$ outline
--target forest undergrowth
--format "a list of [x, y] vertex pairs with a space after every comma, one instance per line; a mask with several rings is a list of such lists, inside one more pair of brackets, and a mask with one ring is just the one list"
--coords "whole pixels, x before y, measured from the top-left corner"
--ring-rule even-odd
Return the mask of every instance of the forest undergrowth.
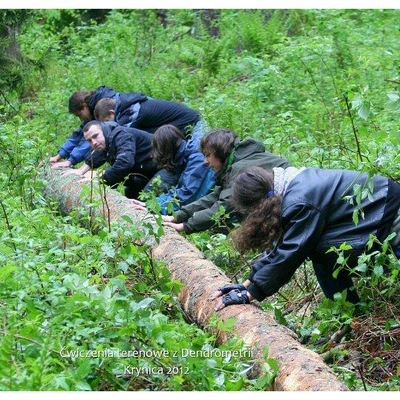
[[[176, 298], [181, 284], [170, 280], [166, 267], [151, 260], [148, 249], [133, 244], [143, 233], [127, 227], [93, 232], [81, 226], [77, 215], [65, 216], [41, 194], [45, 183], [38, 174], [38, 163], [49, 158], [80, 123], [68, 111], [68, 99], [75, 90], [92, 90], [103, 84], [122, 92], [140, 91], [152, 97], [182, 102], [199, 111], [211, 128], [230, 127], [242, 138], [250, 136], [262, 141], [268, 150], [287, 158], [293, 165], [326, 168], [344, 168], [382, 174], [399, 181], [400, 54], [398, 50], [399, 10], [231, 10], [49, 10], [1, 10], [0, 145], [0, 294], [0, 366], [0, 390], [270, 390], [276, 373], [274, 361], [267, 358], [265, 372], [258, 380], [246, 376], [254, 360], [246, 356], [236, 360], [212, 356], [206, 360], [171, 356], [172, 351], [225, 349], [245, 351], [245, 344], [232, 340], [219, 347], [215, 335], [188, 324]], [[361, 302], [357, 307], [347, 303], [342, 293], [333, 302], [324, 298], [307, 261], [279, 293], [259, 304], [296, 333], [302, 343], [321, 355], [351, 390], [395, 391], [400, 389], [400, 303], [399, 262], [386, 241], [381, 252], [361, 256], [354, 271]], [[232, 247], [229, 236], [214, 232], [203, 232], [186, 237], [233, 280], [240, 282], [249, 271], [249, 258], [243, 259]], [[73, 351], [126, 351], [133, 348], [158, 357], [136, 358], [134, 366], [122, 357], [77, 357]], [[169, 370], [175, 373], [135, 376], [127, 367]], [[347, 268], [345, 256], [341, 256], [341, 268]], [[219, 329], [231, 329], [215, 321]]]

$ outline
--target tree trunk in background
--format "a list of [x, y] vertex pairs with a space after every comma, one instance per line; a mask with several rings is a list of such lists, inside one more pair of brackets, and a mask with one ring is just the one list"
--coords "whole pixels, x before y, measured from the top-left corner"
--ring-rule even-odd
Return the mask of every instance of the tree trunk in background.
[[201, 18], [202, 21], [208, 32], [211, 37], [219, 37], [219, 28], [217, 23], [219, 19], [220, 15], [220, 10], [214, 9], [205, 9], [203, 10], [199, 10]]
[[[276, 360], [279, 365], [279, 371], [274, 383], [274, 389], [281, 391], [347, 391], [346, 386], [340, 382], [331, 369], [325, 364], [320, 356], [300, 344], [294, 332], [279, 324], [271, 314], [254, 305], [237, 305], [228, 307], [217, 313], [224, 322], [233, 317], [236, 321], [232, 333], [218, 332], [219, 343], [225, 342], [231, 334], [238, 335], [252, 350], [253, 358], [262, 360], [262, 352], [265, 346], [269, 347], [268, 357]], [[214, 303], [208, 299], [215, 289], [228, 282], [227, 276], [181, 235], [173, 230], [165, 227], [165, 233], [157, 244], [154, 240], [149, 240], [154, 258], [165, 261], [172, 279], [181, 281], [184, 286], [179, 295], [179, 299], [186, 314], [199, 326], [206, 328], [213, 313]], [[96, 204], [92, 201], [82, 198], [81, 190], [82, 186], [76, 176], [60, 177], [61, 172], [46, 167], [40, 173], [49, 182], [43, 194], [48, 198], [57, 201], [62, 212], [66, 214], [88, 208], [87, 204]], [[155, 221], [151, 215], [131, 209], [129, 200], [114, 190], [106, 189], [106, 207], [100, 205], [91, 209], [94, 215], [104, 217], [106, 221], [117, 222], [125, 215], [130, 217], [140, 229], [147, 230], [143, 224]], [[253, 369], [252, 375], [257, 376], [262, 372], [260, 362]]]

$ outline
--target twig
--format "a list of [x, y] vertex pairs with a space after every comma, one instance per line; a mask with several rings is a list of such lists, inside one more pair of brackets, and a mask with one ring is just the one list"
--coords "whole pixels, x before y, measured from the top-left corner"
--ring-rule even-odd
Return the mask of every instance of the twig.
[[[6, 210], [4, 205], [2, 201], [0, 199], [0, 204], [2, 208], [5, 218], [7, 227], [9, 231], [11, 239], [14, 239], [12, 231], [12, 228], [10, 224]], [[12, 245], [14, 249], [15, 253], [17, 250], [16, 246], [13, 240], [12, 241]]]
[[152, 274], [155, 282], [157, 285], [158, 287], [158, 280], [156, 275], [153, 261], [153, 257], [152, 254], [145, 250], [145, 252], [149, 260], [150, 268]]
[[[43, 343], [41, 343], [31, 338], [28, 338], [28, 337], [16, 334], [13, 334], [13, 338], [24, 340], [36, 344], [40, 346], [43, 346]], [[61, 355], [61, 352], [56, 350], [50, 349], [49, 348], [50, 352], [51, 352], [58, 355]], [[5, 331], [1, 330], [0, 329], [0, 334], [4, 336], [7, 334]]]
[[357, 149], [357, 153], [361, 162], [363, 161], [363, 156], [361, 152], [360, 144], [358, 139], [357, 132], [354, 122], [350, 107], [349, 102], [349, 100], [347, 94], [344, 94], [344, 98], [346, 105], [347, 110], [349, 115], [352, 127], [353, 133], [355, 138]]
[[8, 100], [6, 96], [3, 91], [0, 91], [0, 93], [4, 99], [7, 104], [16, 112], [17, 112], [17, 110]]
[[365, 380], [363, 374], [362, 370], [360, 365], [354, 365], [353, 363], [353, 365], [358, 371], [360, 375], [361, 380], [365, 391], [368, 391]]
[[108, 204], [106, 193], [106, 188], [104, 183], [102, 182], [100, 182], [100, 189], [102, 194], [103, 194], [102, 198], [104, 202], [103, 201], [103, 207], [105, 204], [106, 211], [105, 209], [104, 211], [104, 206], [103, 209], [103, 215], [107, 215], [107, 222], [109, 233], [111, 233], [111, 221], [110, 208]]
[[384, 79], [384, 81], [397, 84], [400, 84], [400, 81], [388, 79]]
[[301, 61], [306, 71], [310, 76], [313, 83], [322, 101], [322, 103], [328, 115], [329, 115], [329, 110], [326, 103], [323, 95], [315, 80], [314, 75], [313, 75], [311, 70], [307, 66], [303, 59], [301, 59]]

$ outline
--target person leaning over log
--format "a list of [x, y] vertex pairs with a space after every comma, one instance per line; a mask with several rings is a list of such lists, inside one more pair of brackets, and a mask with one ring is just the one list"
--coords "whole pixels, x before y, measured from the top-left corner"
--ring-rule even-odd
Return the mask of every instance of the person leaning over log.
[[[179, 129], [172, 125], [164, 125], [157, 129], [152, 138], [152, 155], [157, 164], [160, 169], [145, 188], [144, 191], [151, 190], [153, 181], [156, 177], [160, 177], [163, 183], [164, 193], [158, 196], [157, 200], [161, 208], [161, 214], [166, 215], [170, 203], [174, 211], [178, 210], [181, 206], [186, 205], [208, 194], [215, 184], [214, 177], [214, 172], [208, 165], [204, 163], [204, 154], [200, 151], [199, 144], [202, 137], [201, 132], [194, 134], [186, 141], [184, 135]], [[133, 205], [135, 209], [146, 210], [146, 203], [138, 200], [133, 200]], [[173, 185], [166, 185], [165, 182], [171, 182], [173, 179], [177, 183]]]
[[100, 121], [114, 121], [121, 125], [144, 130], [153, 133], [160, 127], [167, 124], [175, 126], [183, 132], [186, 138], [194, 134], [201, 133], [202, 136], [207, 125], [198, 112], [181, 103], [148, 97], [143, 101], [133, 103], [122, 94], [118, 97], [114, 98], [102, 98], [96, 105], [94, 112], [95, 118]]
[[122, 181], [125, 187], [125, 195], [129, 198], [137, 198], [140, 192], [154, 175], [157, 171], [157, 164], [153, 160], [151, 156], [152, 149], [151, 140], [153, 135], [145, 131], [121, 126], [114, 122], [101, 122], [94, 120], [87, 123], [83, 128], [84, 136], [93, 150], [98, 153], [98, 157], [93, 157], [92, 165], [88, 159], [79, 169], [72, 169], [63, 173], [63, 177], [69, 174], [83, 175], [91, 169], [95, 169], [107, 162], [111, 165], [103, 172], [99, 178], [107, 185], [114, 187]]
[[[230, 174], [252, 165], [257, 165], [268, 170], [274, 167], [288, 167], [291, 165], [287, 160], [265, 150], [264, 145], [259, 141], [252, 138], [248, 138], [241, 140], [231, 129], [214, 129], [201, 139], [200, 148], [205, 157], [204, 163], [214, 170], [216, 183], [215, 188], [207, 195], [194, 202], [184, 206], [172, 216], [163, 216], [163, 224], [172, 228], [179, 232], [184, 231], [188, 234], [207, 230], [216, 226], [216, 223], [213, 218], [220, 210], [222, 206], [231, 217], [226, 221], [229, 228], [237, 219], [237, 215], [234, 214], [229, 202], [231, 194], [231, 189], [228, 178]], [[219, 229], [224, 230], [221, 226]]]
[[[326, 297], [333, 299], [336, 293], [346, 293], [346, 300], [354, 304], [360, 301], [353, 284], [350, 269], [356, 266], [359, 255], [379, 250], [381, 244], [393, 231], [397, 235], [390, 241], [396, 255], [400, 256], [400, 218], [399, 214], [400, 198], [400, 184], [385, 177], [377, 175], [371, 177], [367, 174], [348, 170], [324, 170], [316, 168], [274, 168], [271, 172], [258, 167], [251, 167], [238, 174], [233, 183], [232, 190], [232, 202], [234, 209], [246, 216], [245, 220], [237, 231], [232, 233], [233, 240], [240, 252], [244, 253], [251, 249], [273, 249], [252, 263], [252, 272], [244, 284], [229, 284], [217, 290], [212, 297], [218, 299], [215, 309], [219, 310], [229, 305], [247, 303], [255, 299], [260, 301], [274, 294], [291, 279], [295, 272], [308, 257], [311, 261], [319, 284]], [[346, 243], [352, 248], [344, 253], [348, 267], [336, 271], [338, 252], [331, 251], [332, 247], [339, 248], [342, 243]], [[354, 202], [358, 196], [355, 187], [370, 193], [362, 197], [360, 205]], [[378, 239], [371, 248], [367, 244], [372, 234]], [[354, 212], [363, 212], [357, 223], [353, 221]]]
[[50, 157], [49, 161], [53, 168], [59, 168], [70, 167], [79, 163], [89, 156], [91, 148], [83, 136], [83, 126], [88, 122], [95, 119], [97, 103], [106, 98], [101, 113], [105, 116], [104, 120], [114, 120], [114, 115], [117, 116], [117, 122], [121, 125], [140, 129], [152, 133], [163, 124], [170, 123], [182, 129], [187, 134], [204, 128], [205, 124], [201, 119], [199, 113], [182, 104], [168, 101], [153, 99], [140, 92], [116, 92], [112, 87], [102, 86], [93, 91], [82, 91], [73, 93], [69, 100], [69, 112], [80, 118], [81, 124], [60, 148], [56, 156]]

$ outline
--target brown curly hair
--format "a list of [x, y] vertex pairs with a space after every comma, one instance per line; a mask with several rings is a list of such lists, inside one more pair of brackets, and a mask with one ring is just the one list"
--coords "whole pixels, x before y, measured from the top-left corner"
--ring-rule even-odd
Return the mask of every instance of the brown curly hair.
[[274, 241], [278, 239], [281, 233], [281, 199], [279, 195], [272, 192], [274, 188], [274, 176], [272, 170], [265, 170], [259, 167], [250, 167], [242, 171], [232, 178], [232, 194], [231, 203], [236, 211], [245, 216], [245, 220], [239, 228], [231, 234], [232, 239], [239, 252], [243, 254], [252, 249], [263, 250], [270, 249], [273, 245]]

